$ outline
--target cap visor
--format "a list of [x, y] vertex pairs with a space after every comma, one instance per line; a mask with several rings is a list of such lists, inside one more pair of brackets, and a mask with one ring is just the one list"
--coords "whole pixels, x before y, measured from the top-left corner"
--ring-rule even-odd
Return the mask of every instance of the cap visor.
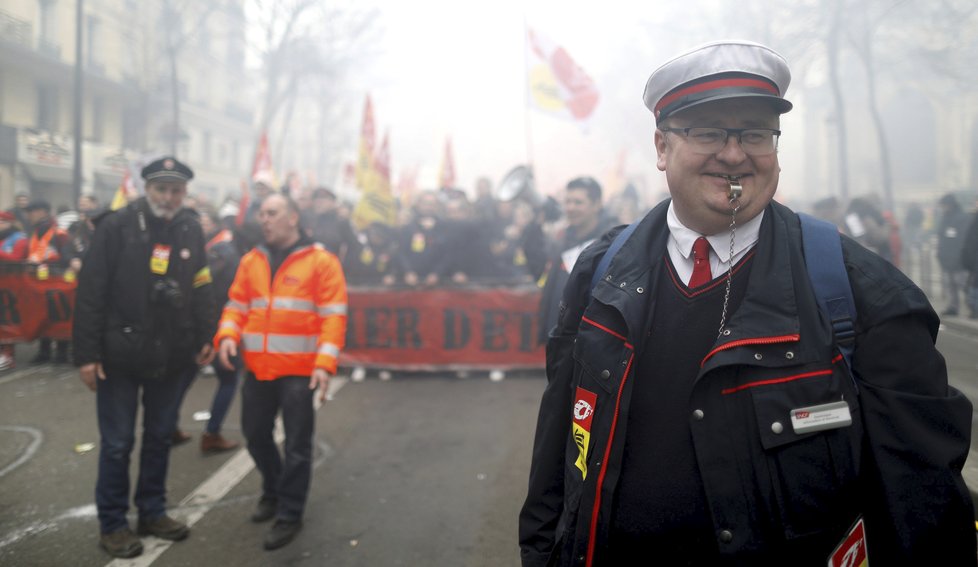
[[659, 121], [675, 115], [688, 109], [703, 105], [709, 103], [723, 100], [756, 98], [761, 99], [769, 103], [775, 111], [781, 114], [789, 112], [793, 107], [792, 103], [785, 99], [769, 95], [747, 93], [733, 94], [727, 93], [694, 101], [674, 109], [666, 116], [659, 116]]

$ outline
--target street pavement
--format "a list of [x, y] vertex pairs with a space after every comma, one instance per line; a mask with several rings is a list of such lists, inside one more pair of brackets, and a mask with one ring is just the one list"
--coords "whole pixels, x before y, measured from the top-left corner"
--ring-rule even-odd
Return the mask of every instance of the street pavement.
[[[22, 362], [32, 354], [26, 346], [18, 354], [18, 369], [0, 377], [0, 565], [125, 565], [194, 566], [198, 565], [465, 566], [479, 567], [520, 565], [516, 536], [517, 514], [524, 498], [536, 412], [545, 381], [541, 372], [511, 374], [498, 383], [479, 372], [464, 380], [453, 375], [396, 375], [388, 382], [371, 375], [359, 384], [340, 377], [332, 381], [332, 399], [317, 411], [313, 480], [303, 530], [294, 542], [280, 550], [265, 552], [261, 542], [268, 525], [252, 524], [248, 518], [260, 495], [260, 479], [245, 451], [203, 457], [197, 445], [205, 424], [192, 414], [208, 409], [216, 379], [199, 377], [185, 400], [179, 423], [195, 440], [172, 450], [168, 488], [172, 515], [194, 522], [189, 540], [172, 544], [144, 537], [145, 555], [134, 560], [112, 561], [97, 545], [98, 526], [93, 503], [98, 449], [93, 394], [82, 386], [73, 367], [49, 365], [30, 367]], [[237, 400], [224, 427], [227, 437], [241, 441]]]
[[[544, 384], [542, 372], [519, 373], [496, 383], [480, 372], [461, 380], [453, 374], [397, 374], [388, 382], [371, 375], [363, 382], [351, 382], [344, 375], [333, 380], [331, 399], [318, 411], [314, 471], [304, 530], [291, 545], [270, 553], [260, 547], [266, 525], [252, 524], [248, 518], [260, 495], [260, 480], [244, 450], [204, 457], [196, 446], [205, 423], [193, 414], [208, 410], [217, 380], [202, 375], [190, 389], [181, 413], [180, 426], [195, 436], [192, 442], [173, 449], [168, 485], [172, 514], [193, 523], [190, 539], [173, 544], [145, 537], [146, 553], [133, 561], [113, 561], [97, 547], [98, 526], [92, 497], [99, 449], [93, 395], [80, 382], [73, 366], [26, 364], [35, 351], [30, 344], [18, 347], [18, 368], [0, 375], [0, 565], [142, 566], [255, 565], [405, 566], [517, 566], [516, 519], [524, 495], [537, 407]], [[947, 360], [950, 381], [978, 404], [978, 321], [957, 317], [945, 317], [938, 345]], [[965, 467], [965, 480], [978, 495], [978, 435], [973, 431], [972, 455]], [[237, 400], [224, 426], [227, 437], [241, 441]]]

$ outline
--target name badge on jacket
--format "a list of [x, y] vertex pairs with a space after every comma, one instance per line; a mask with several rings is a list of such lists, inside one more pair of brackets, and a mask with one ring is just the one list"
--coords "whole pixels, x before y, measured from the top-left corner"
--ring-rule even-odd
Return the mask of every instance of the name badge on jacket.
[[851, 425], [852, 421], [848, 403], [844, 401], [830, 403], [791, 410], [791, 421], [795, 433], [800, 434], [844, 427]]

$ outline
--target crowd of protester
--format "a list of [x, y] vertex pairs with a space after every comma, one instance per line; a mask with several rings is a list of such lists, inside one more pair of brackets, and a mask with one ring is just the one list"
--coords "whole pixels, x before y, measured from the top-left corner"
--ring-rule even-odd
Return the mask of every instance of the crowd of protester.
[[[815, 216], [834, 223], [842, 233], [853, 238], [920, 281], [922, 286], [929, 289], [930, 281], [939, 282], [944, 316], [965, 316], [971, 319], [978, 319], [978, 202], [972, 203], [955, 193], [945, 193], [935, 203], [923, 204], [914, 201], [905, 206], [902, 224], [892, 212], [882, 207], [874, 196], [856, 197], [844, 204], [834, 196], [815, 201], [812, 212]], [[967, 314], [961, 306], [962, 302], [967, 308]], [[934, 270], [930, 269], [931, 263], [936, 263]]]
[[[468, 285], [500, 286], [529, 285], [557, 289], [562, 271], [568, 270], [566, 252], [615, 225], [629, 223], [640, 217], [651, 203], [643, 202], [633, 184], [607, 199], [598, 183], [589, 177], [574, 178], [556, 198], [499, 200], [487, 178], [479, 178], [472, 197], [458, 187], [420, 192], [398, 206], [395, 224], [376, 222], [358, 228], [352, 221], [354, 204], [342, 201], [330, 187], [278, 188], [270, 177], [256, 177], [244, 212], [231, 197], [217, 203], [189, 195], [185, 205], [196, 210], [208, 228], [208, 239], [221, 238], [219, 262], [229, 263], [262, 240], [257, 214], [262, 199], [275, 192], [290, 193], [303, 210], [302, 228], [308, 236], [339, 257], [350, 286], [409, 288]], [[901, 223], [871, 197], [856, 197], [844, 203], [832, 196], [813, 203], [812, 214], [836, 224], [841, 231], [899, 267], [918, 261], [931, 237], [946, 301], [945, 315], [959, 315], [961, 296], [969, 318], [978, 318], [978, 213], [971, 213], [954, 194], [946, 194], [932, 207], [910, 204]], [[0, 213], [0, 264], [25, 264], [37, 273], [78, 273], [94, 229], [93, 219], [108, 209], [92, 195], [81, 195], [74, 210], [61, 209], [55, 215], [49, 202], [19, 193], [12, 208]], [[31, 363], [68, 363], [68, 342], [42, 339]], [[14, 343], [0, 343], [0, 371], [14, 367]], [[547, 312], [549, 301], [541, 302], [541, 318], [553, 319]], [[580, 220], [581, 210], [592, 211], [590, 219]]]
[[[519, 198], [504, 201], [494, 198], [490, 191], [481, 191], [472, 199], [461, 189], [449, 188], [417, 193], [409, 203], [399, 204], [396, 223], [372, 222], [360, 228], [352, 223], [353, 205], [339, 200], [335, 192], [327, 186], [295, 190], [281, 189], [295, 199], [303, 212], [302, 227], [307, 235], [340, 258], [348, 282], [353, 286], [424, 287], [472, 284], [493, 285], [535, 284], [543, 278], [552, 264], [555, 250], [564, 240], [569, 220], [559, 212], [562, 207], [554, 198], [537, 205]], [[191, 204], [202, 214], [208, 214], [233, 233], [236, 246], [243, 253], [261, 239], [257, 218], [257, 202], [275, 190], [259, 180], [245, 214], [239, 214], [237, 202], [211, 203], [201, 199], [191, 199]], [[603, 229], [630, 220], [629, 216], [621, 219], [608, 207], [602, 207], [601, 188], [588, 199], [595, 199]], [[623, 197], [614, 199], [615, 203], [627, 200], [630, 204], [613, 209], [632, 212], [637, 208], [637, 192], [630, 188]]]

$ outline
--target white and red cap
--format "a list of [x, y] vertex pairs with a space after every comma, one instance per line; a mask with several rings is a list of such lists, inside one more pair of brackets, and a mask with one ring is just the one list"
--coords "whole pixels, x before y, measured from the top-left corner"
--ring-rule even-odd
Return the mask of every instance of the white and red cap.
[[671, 59], [653, 72], [647, 82], [643, 97], [645, 105], [650, 109], [658, 122], [677, 112], [697, 105], [722, 99], [755, 97], [769, 99], [773, 107], [780, 113], [788, 112], [793, 105], [783, 97], [791, 78], [787, 63], [781, 55], [766, 46], [745, 40], [726, 40], [702, 45]]

